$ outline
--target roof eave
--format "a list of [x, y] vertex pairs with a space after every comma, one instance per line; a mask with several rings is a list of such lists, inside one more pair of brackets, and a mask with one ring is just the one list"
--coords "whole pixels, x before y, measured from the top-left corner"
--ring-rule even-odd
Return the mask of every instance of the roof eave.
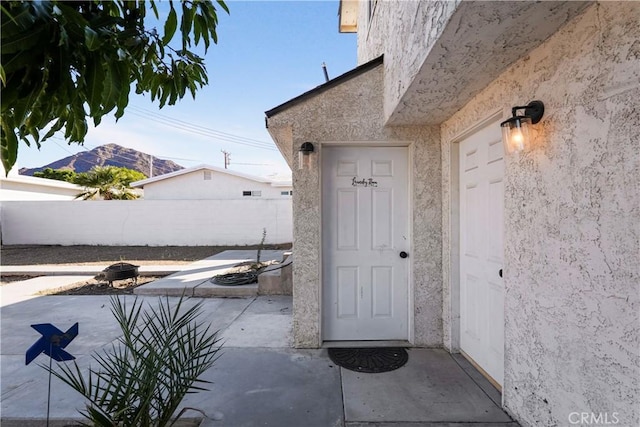
[[330, 89], [383, 64], [383, 55], [378, 57], [347, 72], [292, 99], [265, 112], [267, 119], [293, 106], [303, 102], [310, 98], [318, 95]]

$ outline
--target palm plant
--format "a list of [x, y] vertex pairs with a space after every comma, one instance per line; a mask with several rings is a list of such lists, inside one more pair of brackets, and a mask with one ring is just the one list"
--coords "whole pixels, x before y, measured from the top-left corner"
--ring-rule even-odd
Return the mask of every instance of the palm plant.
[[138, 198], [128, 185], [132, 182], [146, 178], [142, 173], [130, 169], [112, 166], [96, 166], [88, 172], [78, 174], [75, 179], [74, 183], [85, 187], [85, 190], [76, 197], [85, 200], [100, 198], [107, 200], [132, 200]]
[[136, 298], [129, 310], [126, 303], [117, 297], [111, 297], [111, 310], [121, 329], [122, 335], [109, 351], [105, 350], [92, 356], [99, 368], [90, 368], [86, 376], [74, 361], [73, 365], [62, 364], [59, 371], [46, 367], [57, 377], [77, 391], [88, 400], [86, 411], [80, 413], [94, 426], [153, 427], [171, 426], [182, 415], [185, 409], [176, 415], [176, 411], [186, 394], [206, 390], [202, 385], [210, 382], [198, 378], [215, 363], [219, 349], [217, 334], [198, 321], [202, 308], [202, 301], [189, 308], [184, 307], [185, 297], [181, 297], [173, 308], [168, 297], [159, 300], [159, 307], [144, 309]]

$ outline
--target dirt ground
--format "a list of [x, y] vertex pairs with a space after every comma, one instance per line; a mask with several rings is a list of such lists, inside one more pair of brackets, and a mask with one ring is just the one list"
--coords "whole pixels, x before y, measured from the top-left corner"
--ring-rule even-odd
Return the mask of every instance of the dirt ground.
[[94, 279], [76, 284], [74, 287], [62, 290], [49, 292], [44, 292], [43, 295], [126, 295], [133, 294], [133, 290], [137, 287], [154, 281], [159, 279], [164, 276], [139, 276], [136, 281], [130, 279], [113, 282], [112, 285], [101, 280]]
[[[70, 246], [26, 245], [5, 245], [0, 248], [0, 265], [5, 266], [36, 265], [101, 265], [114, 263], [122, 261], [138, 265], [174, 265], [187, 264], [211, 256], [226, 250], [241, 249], [253, 249], [257, 250], [257, 246], [164, 246], [160, 247], [144, 246]], [[265, 245], [263, 249], [291, 249], [291, 244], [286, 245]]]
[[[151, 247], [147, 246], [128, 246], [124, 247], [104, 246], [54, 246], [38, 245], [34, 246], [18, 245], [5, 245], [0, 248], [0, 266], [40, 265], [104, 265], [123, 261], [138, 265], [184, 265], [203, 259], [224, 251], [237, 249], [246, 250], [257, 250], [258, 246], [196, 246], [192, 247], [178, 246]], [[106, 282], [94, 279], [81, 283], [76, 287], [51, 294], [60, 295], [103, 295], [132, 294], [135, 287], [161, 278], [140, 276], [135, 284], [132, 280], [117, 281], [111, 286]], [[14, 282], [28, 279], [36, 276], [4, 276], [0, 274], [0, 286]], [[287, 250], [292, 247], [288, 245], [265, 245], [263, 249]]]

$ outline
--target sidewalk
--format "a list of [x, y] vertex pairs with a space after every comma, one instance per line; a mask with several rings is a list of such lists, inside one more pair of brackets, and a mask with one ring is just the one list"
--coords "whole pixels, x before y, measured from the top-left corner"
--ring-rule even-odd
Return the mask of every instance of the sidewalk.
[[[278, 426], [407, 427], [429, 426], [434, 427], [495, 427], [518, 426], [500, 409], [500, 394], [462, 358], [439, 349], [410, 349], [408, 364], [397, 370], [380, 374], [355, 373], [335, 366], [324, 349], [306, 350], [292, 348], [292, 298], [287, 296], [261, 296], [244, 298], [194, 298], [204, 304], [204, 318], [218, 330], [223, 343], [222, 356], [202, 378], [212, 382], [209, 391], [188, 395], [182, 404], [202, 410], [209, 416], [200, 424], [204, 427]], [[51, 323], [63, 330], [79, 322], [79, 336], [65, 349], [75, 356], [80, 367], [89, 367], [93, 351], [109, 348], [119, 335], [119, 330], [110, 312], [109, 296], [55, 296], [14, 298], [13, 303], [6, 300], [3, 288], [0, 350], [1, 410], [3, 427], [45, 425], [48, 375], [37, 363], [49, 363], [44, 355], [26, 367], [24, 363], [25, 352], [40, 336], [29, 325], [39, 323]], [[73, 419], [80, 419], [78, 413], [83, 407], [82, 398], [55, 378], [52, 383], [51, 426], [63, 426]], [[138, 296], [147, 304], [157, 305], [158, 296]], [[197, 274], [210, 277], [211, 272], [203, 268]], [[227, 265], [235, 261], [233, 254], [227, 254]], [[183, 277], [196, 273], [185, 271]], [[210, 267], [221, 268], [225, 263]], [[135, 296], [121, 297], [132, 300]]]

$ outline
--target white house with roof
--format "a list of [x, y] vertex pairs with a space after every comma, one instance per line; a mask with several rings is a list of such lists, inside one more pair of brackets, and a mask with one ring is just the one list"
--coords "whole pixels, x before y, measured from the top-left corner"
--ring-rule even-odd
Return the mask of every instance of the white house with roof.
[[27, 176], [13, 176], [6, 178], [0, 178], [0, 201], [23, 200], [30, 200], [34, 201], [41, 200], [74, 200], [78, 194], [82, 193], [83, 187], [63, 181]]
[[465, 355], [501, 390], [503, 407], [523, 426], [594, 424], [640, 425], [640, 139], [640, 2], [518, 1], [341, 1], [341, 29], [358, 33], [358, 67], [266, 112], [268, 129], [293, 171], [294, 250], [293, 281], [294, 342], [297, 347], [388, 345], [439, 347]]
[[0, 201], [15, 201], [60, 200], [74, 200], [78, 194], [82, 193], [83, 187], [67, 182], [30, 176], [20, 175], [17, 172], [17, 166], [12, 169], [8, 176], [5, 176], [4, 168], [0, 163]]
[[219, 200], [242, 199], [276, 199], [291, 198], [292, 192], [292, 181], [273, 181], [266, 178], [254, 176], [223, 168], [204, 164], [131, 183], [131, 187], [144, 189], [144, 199], [149, 200]]

